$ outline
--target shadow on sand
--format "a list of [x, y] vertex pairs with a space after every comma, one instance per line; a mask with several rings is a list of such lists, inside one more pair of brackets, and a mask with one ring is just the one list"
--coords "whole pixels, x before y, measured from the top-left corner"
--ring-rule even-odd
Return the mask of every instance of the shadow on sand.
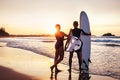
[[12, 69], [6, 67], [0, 66], [0, 80], [33, 80], [33, 78], [24, 74], [17, 72]]

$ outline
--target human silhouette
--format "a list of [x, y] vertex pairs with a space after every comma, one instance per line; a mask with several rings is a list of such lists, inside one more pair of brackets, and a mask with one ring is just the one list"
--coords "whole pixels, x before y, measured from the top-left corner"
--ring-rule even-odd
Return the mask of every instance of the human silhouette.
[[57, 41], [56, 40], [55, 47], [55, 52], [54, 63], [50, 68], [52, 73], [54, 68], [55, 68], [55, 72], [57, 72], [62, 71], [58, 69], [57, 66], [63, 59], [64, 57], [64, 46], [63, 41], [65, 40], [64, 37], [68, 37], [69, 36], [62, 31], [60, 31], [61, 27], [60, 24], [56, 24], [55, 29], [56, 27], [56, 30], [55, 37]]
[[[80, 38], [81, 33], [83, 33], [85, 35], [91, 35], [91, 33], [87, 33], [81, 29], [78, 28], [78, 21], [74, 21], [73, 24], [74, 29], [71, 29], [69, 33], [69, 36], [72, 36], [70, 37], [74, 36], [80, 39], [81, 43], [83, 44]], [[69, 59], [69, 69], [67, 70], [71, 71], [72, 62], [73, 54], [75, 51], [77, 54], [77, 56], [79, 64], [79, 69], [81, 73], [82, 58], [82, 52], [81, 54], [82, 50], [82, 44], [79, 50], [70, 52]], [[65, 43], [68, 44], [69, 40], [68, 38], [68, 41]], [[66, 48], [66, 45], [65, 46]]]

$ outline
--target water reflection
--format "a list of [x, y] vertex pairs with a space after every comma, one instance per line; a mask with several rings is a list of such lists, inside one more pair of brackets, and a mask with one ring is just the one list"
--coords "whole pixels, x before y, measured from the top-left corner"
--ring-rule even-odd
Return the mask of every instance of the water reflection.
[[52, 71], [51, 73], [50, 80], [57, 80], [57, 76], [59, 72], [55, 72], [55, 76]]
[[[89, 76], [89, 73], [79, 73], [79, 75], [78, 80], [90, 80], [91, 76]], [[68, 80], [72, 80], [72, 76], [71, 72], [69, 72], [69, 76]]]
[[[90, 80], [91, 79], [91, 75], [90, 77], [89, 73], [81, 73], [75, 75], [79, 75], [78, 78], [74, 78], [76, 79], [72, 78], [73, 76], [72, 77], [72, 72], [69, 72], [68, 80], [77, 80], [75, 79], [80, 80]], [[55, 76], [53, 72], [51, 72], [50, 80], [60, 80], [58, 79], [57, 78], [58, 73], [61, 73], [59, 72], [55, 72]], [[64, 77], [64, 76], [63, 75], [63, 77]]]

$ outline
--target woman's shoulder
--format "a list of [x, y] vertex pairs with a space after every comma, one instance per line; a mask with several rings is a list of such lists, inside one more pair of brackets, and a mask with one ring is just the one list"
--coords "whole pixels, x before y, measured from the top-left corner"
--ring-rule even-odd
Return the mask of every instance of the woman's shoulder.
[[62, 31], [60, 31], [60, 33], [65, 33]]
[[66, 34], [62, 31], [60, 31], [61, 34]]

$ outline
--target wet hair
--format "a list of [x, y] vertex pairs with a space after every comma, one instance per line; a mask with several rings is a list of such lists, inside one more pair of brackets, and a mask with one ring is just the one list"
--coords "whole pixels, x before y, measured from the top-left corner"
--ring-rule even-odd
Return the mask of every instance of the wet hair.
[[78, 21], [74, 21], [73, 24], [73, 26], [78, 26]]
[[56, 26], [60, 26], [60, 24], [56, 24]]
[[60, 29], [61, 28], [60, 24], [56, 24], [55, 27], [55, 28], [59, 28]]

